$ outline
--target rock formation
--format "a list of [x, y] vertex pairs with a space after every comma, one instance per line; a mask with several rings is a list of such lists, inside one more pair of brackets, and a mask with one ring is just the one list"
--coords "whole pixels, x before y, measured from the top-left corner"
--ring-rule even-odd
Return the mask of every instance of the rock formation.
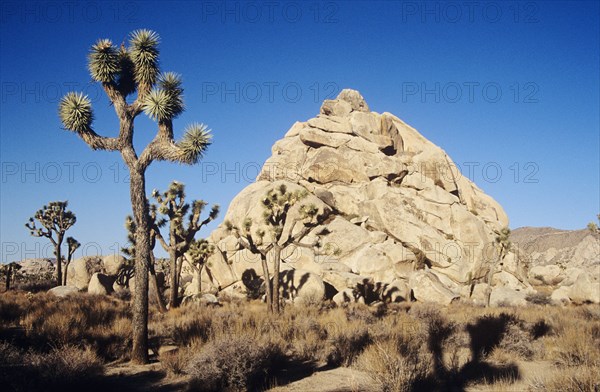
[[[388, 299], [401, 300], [411, 296], [419, 300], [448, 303], [460, 297], [469, 297], [472, 290], [465, 289], [482, 280], [497, 257], [494, 232], [508, 226], [508, 218], [500, 205], [459, 172], [447, 154], [397, 117], [389, 113], [380, 114], [371, 110], [361, 95], [355, 90], [343, 90], [336, 99], [324, 102], [317, 117], [294, 124], [281, 140], [276, 142], [256, 181], [240, 192], [230, 204], [224, 219], [239, 224], [248, 216], [256, 222], [262, 222], [261, 200], [270, 188], [284, 184], [292, 191], [303, 188], [310, 194], [303, 203], [318, 206], [322, 221], [301, 243], [319, 246], [289, 246], [283, 259], [282, 271], [297, 270], [294, 279], [301, 283], [300, 273], [305, 274], [316, 288], [315, 275], [323, 280], [327, 298], [349, 289], [361, 296], [373, 294], [380, 300]], [[218, 246], [203, 276], [203, 288], [221, 290], [243, 281], [247, 287], [261, 277], [260, 258], [242, 249], [222, 224], [209, 237]], [[521, 282], [518, 261], [511, 252], [502, 264], [503, 271], [515, 281], [497, 283], [525, 290], [529, 284]], [[292, 215], [286, 228], [288, 232], [299, 229]], [[297, 293], [303, 287], [295, 287]]]
[[587, 229], [579, 230], [561, 230], [547, 227], [541, 228], [525, 227], [514, 230], [511, 237], [517, 248], [519, 257], [523, 264], [529, 265], [528, 278], [534, 288], [540, 288], [544, 286], [553, 290], [551, 298], [556, 304], [579, 303], [600, 303], [600, 237]]

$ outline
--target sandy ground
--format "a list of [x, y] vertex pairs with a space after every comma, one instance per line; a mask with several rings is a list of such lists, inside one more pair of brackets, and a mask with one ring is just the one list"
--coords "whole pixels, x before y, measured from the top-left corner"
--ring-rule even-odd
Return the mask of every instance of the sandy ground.
[[[187, 382], [187, 378], [167, 378], [161, 370], [161, 364], [156, 362], [148, 365], [131, 365], [127, 363], [112, 364], [107, 367], [104, 378], [101, 384], [111, 390], [146, 391], [183, 391]], [[377, 392], [378, 388], [365, 372], [343, 367], [333, 369], [317, 371], [308, 376], [283, 386], [278, 386], [267, 390], [271, 392], [304, 392], [309, 391], [332, 392]], [[552, 374], [555, 370], [553, 364], [544, 360], [534, 362], [518, 362], [521, 379], [510, 386], [474, 386], [466, 388], [466, 392], [514, 391], [519, 392], [525, 391], [534, 378], [544, 378]]]

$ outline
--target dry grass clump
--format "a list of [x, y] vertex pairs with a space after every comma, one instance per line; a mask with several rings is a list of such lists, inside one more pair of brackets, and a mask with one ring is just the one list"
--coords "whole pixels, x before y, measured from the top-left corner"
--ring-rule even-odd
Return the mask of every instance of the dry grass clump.
[[537, 292], [529, 294], [525, 297], [526, 301], [532, 304], [539, 305], [549, 305], [553, 302], [552, 301], [549, 294], [547, 293], [539, 292]]
[[600, 382], [598, 378], [598, 373], [600, 369], [598, 367], [584, 366], [579, 368], [563, 369], [559, 372], [555, 372], [548, 378], [544, 378], [536, 377], [529, 386], [529, 390], [533, 392], [563, 392], [567, 391], [588, 392], [596, 392], [600, 387]]
[[273, 373], [284, 357], [281, 346], [273, 342], [258, 340], [251, 336], [231, 336], [210, 342], [197, 354], [191, 358], [186, 371], [191, 377], [190, 389], [197, 391], [240, 391], [253, 390], [267, 385], [269, 378]]
[[349, 366], [362, 351], [372, 342], [367, 327], [363, 325], [355, 325], [347, 329], [342, 329], [336, 332], [331, 338], [331, 348], [327, 357], [327, 364], [334, 366]]
[[355, 367], [368, 372], [380, 390], [397, 392], [414, 390], [415, 386], [427, 379], [432, 369], [431, 358], [426, 349], [426, 343], [422, 335], [412, 334], [406, 334], [399, 332], [377, 340], [363, 351], [355, 362]]
[[600, 367], [600, 339], [594, 337], [591, 325], [573, 325], [569, 327], [553, 341], [554, 349], [552, 352], [552, 358], [556, 365], [564, 367], [591, 366]]
[[107, 360], [128, 357], [128, 347], [131, 334], [131, 313], [127, 303], [107, 297], [94, 298], [84, 295], [78, 295], [65, 298], [48, 298], [44, 302], [31, 306], [21, 320], [21, 325], [26, 328], [28, 338], [39, 347], [50, 344], [59, 347], [71, 344], [84, 344], [95, 348], [97, 353]]
[[32, 351], [24, 351], [3, 341], [0, 345], [0, 384], [4, 390], [22, 391], [41, 390], [49, 391], [60, 390], [70, 390], [87, 386], [90, 381], [101, 375], [103, 371], [102, 362], [92, 349], [69, 345], [53, 349], [47, 353], [40, 353]]
[[185, 374], [185, 370], [189, 363], [193, 353], [192, 349], [185, 347], [181, 347], [176, 350], [172, 352], [168, 352], [161, 355], [159, 359], [163, 369], [165, 370], [168, 376], [175, 377], [180, 376]]

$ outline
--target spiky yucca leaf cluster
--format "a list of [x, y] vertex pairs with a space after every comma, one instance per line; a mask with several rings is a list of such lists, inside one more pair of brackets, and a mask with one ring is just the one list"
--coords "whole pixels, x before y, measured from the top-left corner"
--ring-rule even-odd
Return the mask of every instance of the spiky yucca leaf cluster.
[[500, 256], [503, 256], [511, 249], [512, 245], [510, 240], [511, 230], [507, 227], [505, 227], [500, 230], [495, 232], [496, 236], [495, 241], [499, 248]]
[[159, 69], [158, 62], [159, 51], [158, 50], [159, 37], [157, 33], [144, 29], [133, 31], [130, 37], [130, 53], [131, 59], [135, 67], [135, 74], [134, 72], [135, 81], [139, 84], [143, 84], [147, 86], [152, 86], [156, 81]]
[[109, 82], [114, 81], [116, 76], [120, 71], [120, 66], [119, 55], [116, 48], [115, 48], [110, 40], [106, 39], [101, 39], [94, 44], [88, 57], [88, 67], [91, 75], [94, 80], [100, 82]]
[[189, 255], [193, 263], [197, 265], [204, 265], [209, 257], [213, 254], [215, 249], [214, 245], [210, 243], [204, 239], [199, 239], [192, 242], [188, 251], [188, 255]]
[[184, 111], [183, 94], [183, 89], [181, 86], [181, 78], [175, 73], [170, 72], [161, 75], [159, 78], [159, 84], [160, 88], [153, 89], [144, 99], [143, 108], [146, 114], [155, 120], [169, 120], [175, 118]]
[[73, 250], [73, 252], [81, 246], [81, 244], [73, 237], [67, 237], [67, 243], [69, 251], [69, 253], [72, 253]]
[[176, 117], [183, 112], [185, 108], [183, 100], [183, 90], [182, 85], [181, 76], [175, 73], [171, 72], [167, 72], [160, 75], [159, 80], [159, 85], [171, 98], [170, 102], [172, 115], [172, 118]]
[[150, 117], [155, 120], [165, 120], [173, 118], [173, 113], [171, 103], [171, 98], [167, 92], [161, 89], [154, 89], [145, 96], [143, 104], [143, 109], [146, 114]]
[[91, 102], [87, 96], [82, 93], [70, 92], [62, 98], [59, 107], [59, 116], [63, 125], [66, 129], [78, 132], [82, 132], [86, 130], [91, 126], [93, 119], [93, 114]]
[[119, 90], [125, 97], [135, 92], [136, 91], [135, 76], [135, 66], [131, 58], [129, 53], [125, 47], [121, 46], [118, 53], [119, 69], [120, 70], [117, 76], [116, 80]]
[[179, 159], [181, 163], [190, 164], [196, 164], [203, 156], [208, 147], [210, 146], [212, 137], [211, 132], [206, 125], [195, 123], [188, 126], [182, 139], [177, 145], [180, 150], [180, 154]]

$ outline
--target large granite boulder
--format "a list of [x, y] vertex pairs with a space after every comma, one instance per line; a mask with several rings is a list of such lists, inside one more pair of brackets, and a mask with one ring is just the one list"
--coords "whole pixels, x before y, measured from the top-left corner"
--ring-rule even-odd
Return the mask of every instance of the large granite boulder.
[[[290, 190], [305, 189], [309, 195], [301, 204], [314, 204], [318, 209], [323, 222], [300, 241], [305, 246], [283, 250], [282, 269], [305, 271], [320, 277], [332, 297], [337, 293], [370, 288], [379, 300], [395, 301], [412, 296], [418, 300], [450, 303], [460, 296], [463, 287], [484, 279], [491, 265], [496, 261], [495, 232], [508, 225], [508, 218], [500, 205], [459, 172], [447, 154], [393, 114], [373, 112], [358, 91], [344, 90], [335, 100], [325, 100], [317, 117], [294, 124], [281, 140], [276, 142], [256, 181], [241, 191], [230, 204], [224, 219], [240, 226], [247, 217], [258, 223], [263, 220], [261, 200], [267, 191], [283, 184]], [[203, 287], [223, 289], [249, 278], [262, 276], [261, 259], [241, 248], [234, 237], [222, 224], [209, 237], [217, 248], [202, 276]], [[288, 217], [282, 241], [298, 230], [298, 213], [296, 208]], [[505, 268], [520, 280], [518, 269], [507, 262]], [[389, 288], [392, 284], [398, 285], [393, 296]], [[338, 302], [344, 300], [344, 295], [337, 295]]]

